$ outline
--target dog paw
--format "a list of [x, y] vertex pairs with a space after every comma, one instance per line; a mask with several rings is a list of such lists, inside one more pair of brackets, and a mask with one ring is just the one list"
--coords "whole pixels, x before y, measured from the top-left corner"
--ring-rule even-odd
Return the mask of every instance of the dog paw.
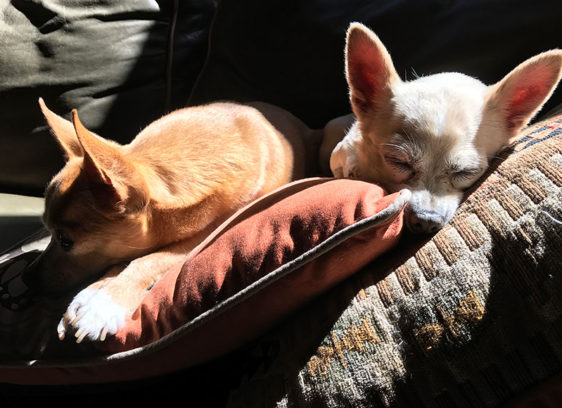
[[94, 341], [104, 341], [107, 335], [113, 335], [124, 326], [127, 315], [126, 309], [118, 304], [103, 290], [92, 289], [86, 288], [77, 294], [72, 301], [58, 325], [57, 330], [59, 339], [64, 339], [67, 334], [73, 333], [76, 338], [76, 342], [79, 343], [85, 338]]

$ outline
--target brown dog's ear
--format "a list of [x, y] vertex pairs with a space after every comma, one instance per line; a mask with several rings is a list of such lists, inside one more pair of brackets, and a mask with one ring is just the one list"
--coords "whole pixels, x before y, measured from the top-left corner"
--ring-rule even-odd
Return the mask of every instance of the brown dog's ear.
[[39, 98], [39, 104], [42, 112], [56, 140], [64, 152], [67, 160], [73, 157], [80, 157], [84, 154], [75, 132], [73, 124], [69, 121], [59, 116], [50, 110], [46, 105], [43, 99]]
[[352, 23], [347, 31], [346, 52], [346, 76], [350, 91], [351, 105], [356, 116], [360, 118], [367, 113], [376, 112], [379, 107], [388, 102], [392, 95], [391, 87], [395, 82], [400, 82], [400, 78], [395, 69], [388, 51], [378, 37], [367, 27], [359, 23]]
[[106, 172], [105, 167], [112, 167], [111, 165], [107, 166], [103, 164], [109, 164], [120, 159], [120, 154], [104, 140], [100, 137], [94, 134], [84, 127], [79, 118], [76, 109], [72, 109], [72, 123], [76, 133], [79, 143], [84, 152], [84, 160], [83, 169], [87, 175], [89, 180], [95, 184], [101, 184], [112, 185], [111, 177]]
[[129, 197], [127, 187], [125, 183], [127, 175], [127, 171], [130, 167], [125, 159], [114, 144], [94, 134], [84, 127], [79, 118], [76, 110], [72, 110], [72, 122], [79, 142], [84, 152], [82, 170], [87, 179], [96, 204], [100, 209], [123, 212]]
[[562, 73], [562, 50], [553, 50], [542, 53], [523, 62], [496, 84], [491, 86], [486, 109], [499, 116], [500, 122], [511, 137], [527, 124], [549, 98], [560, 80]]

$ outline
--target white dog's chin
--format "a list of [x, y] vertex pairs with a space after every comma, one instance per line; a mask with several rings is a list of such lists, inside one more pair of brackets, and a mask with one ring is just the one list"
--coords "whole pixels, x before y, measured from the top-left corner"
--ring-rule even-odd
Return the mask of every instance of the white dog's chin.
[[426, 234], [432, 234], [437, 232], [447, 224], [453, 216], [459, 206], [461, 197], [456, 195], [438, 196], [433, 195], [427, 191], [413, 191], [410, 201], [407, 206], [405, 212], [405, 222], [409, 230], [415, 233]]

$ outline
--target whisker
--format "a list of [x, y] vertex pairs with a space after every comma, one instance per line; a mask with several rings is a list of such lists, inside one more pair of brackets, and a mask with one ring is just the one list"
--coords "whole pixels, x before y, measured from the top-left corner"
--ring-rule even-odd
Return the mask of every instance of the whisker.
[[403, 144], [387, 143], [382, 143], [381, 146], [384, 146], [390, 148], [394, 150], [401, 151], [405, 153], [410, 154], [412, 150]]
[[411, 134], [409, 130], [403, 129], [401, 133], [404, 135], [409, 143], [416, 144], [416, 140], [417, 138]]
[[489, 159], [504, 159], [507, 157], [498, 155], [491, 155], [493, 156], [488, 156]]
[[140, 249], [144, 250], [152, 248], [150, 247], [152, 246], [138, 247], [139, 246], [126, 245], [127, 248], [136, 249]]

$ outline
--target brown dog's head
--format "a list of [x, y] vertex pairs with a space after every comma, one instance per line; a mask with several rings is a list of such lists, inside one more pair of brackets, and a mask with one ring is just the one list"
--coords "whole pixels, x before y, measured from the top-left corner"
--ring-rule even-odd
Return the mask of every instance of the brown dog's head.
[[62, 291], [96, 277], [109, 266], [132, 258], [146, 252], [146, 207], [148, 199], [144, 182], [133, 163], [124, 156], [122, 146], [102, 138], [87, 130], [80, 121], [76, 112], [72, 112], [72, 123], [50, 111], [41, 98], [38, 103], [57, 141], [65, 153], [66, 165], [53, 179], [46, 189], [43, 222], [52, 235], [51, 242], [43, 253], [24, 274], [25, 282], [45, 293]]

